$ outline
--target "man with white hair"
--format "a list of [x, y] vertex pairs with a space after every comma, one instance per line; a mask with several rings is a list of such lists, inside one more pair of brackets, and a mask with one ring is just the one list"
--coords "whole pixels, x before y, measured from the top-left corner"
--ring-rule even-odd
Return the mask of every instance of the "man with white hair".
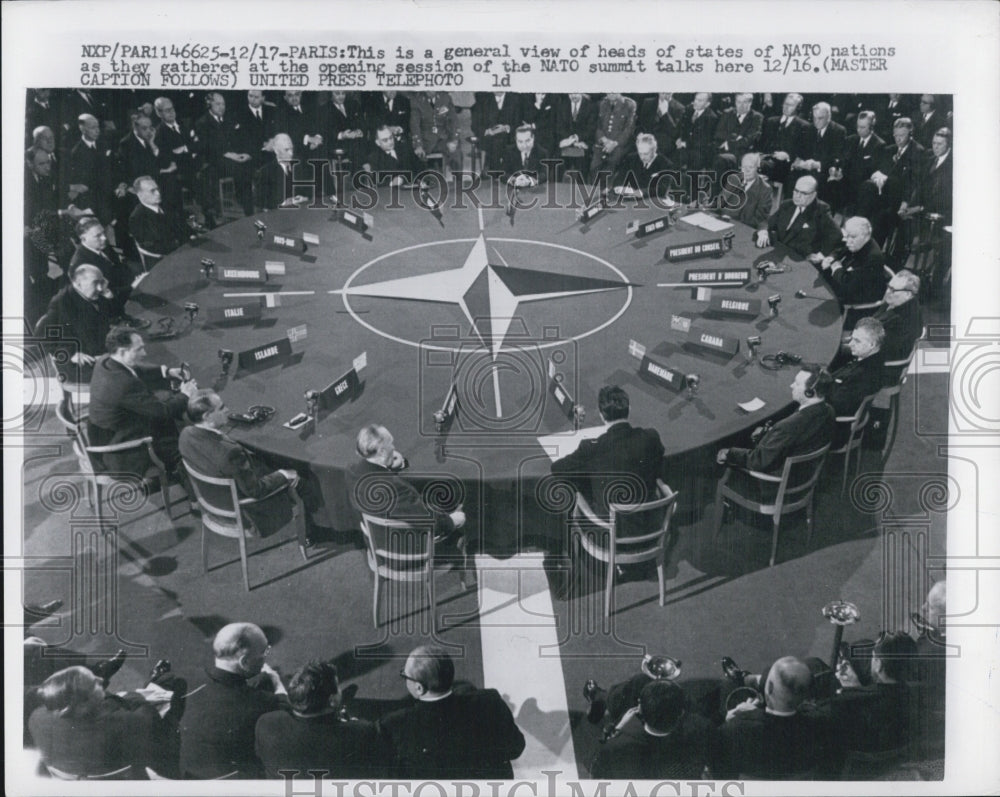
[[278, 133], [271, 142], [274, 158], [259, 169], [255, 176], [258, 206], [270, 210], [280, 207], [291, 207], [308, 202], [308, 198], [294, 192], [295, 180], [300, 171], [297, 167], [292, 137], [284, 133]]
[[670, 185], [666, 172], [674, 168], [672, 163], [659, 153], [657, 139], [652, 133], [641, 133], [635, 139], [636, 150], [624, 158], [612, 182], [616, 193], [622, 193], [648, 197], [654, 194], [660, 197], [665, 196]]
[[[881, 348], [885, 338], [885, 332], [880, 322], [873, 318], [867, 317], [859, 320], [852, 331], [847, 347], [850, 357], [836, 358], [830, 369], [835, 382], [828, 399], [837, 416], [852, 416], [865, 398], [878, 392], [883, 384]], [[838, 360], [844, 363], [838, 367]]]
[[735, 105], [723, 112], [719, 118], [714, 135], [714, 141], [716, 145], [716, 155], [713, 166], [716, 175], [715, 180], [716, 191], [720, 190], [722, 177], [726, 172], [736, 170], [744, 154], [755, 151], [762, 133], [763, 117], [760, 112], [752, 109], [753, 93], [740, 93], [735, 95]]
[[742, 156], [739, 175], [732, 175], [723, 181], [720, 208], [728, 213], [732, 218], [757, 230], [766, 230], [772, 204], [772, 193], [771, 184], [760, 174], [761, 156], [755, 152], [750, 152]]
[[[882, 250], [872, 238], [872, 226], [866, 218], [852, 217], [845, 221], [842, 231], [843, 246], [838, 248], [819, 262], [820, 269], [834, 293], [842, 304], [849, 305], [870, 304], [882, 298], [889, 279]], [[845, 331], [851, 329], [860, 317], [874, 314], [876, 308], [862, 309], [852, 308], [845, 317], [844, 326]]]
[[794, 160], [792, 164], [792, 176], [796, 178], [805, 174], [813, 176], [817, 179], [821, 199], [829, 203], [829, 192], [826, 188], [827, 179], [830, 175], [830, 170], [835, 167], [842, 157], [846, 139], [846, 130], [842, 125], [832, 120], [832, 109], [828, 102], [818, 102], [813, 107], [812, 112], [814, 131], [808, 142], [805, 154], [801, 157]]
[[763, 124], [760, 142], [760, 150], [762, 157], [761, 172], [777, 184], [785, 184], [789, 177], [791, 164], [804, 155], [812, 135], [812, 129], [806, 121], [798, 116], [803, 99], [802, 95], [797, 93], [787, 93], [783, 101], [781, 114], [767, 118]]
[[264, 778], [264, 769], [255, 752], [255, 725], [261, 714], [288, 707], [287, 693], [279, 675], [266, 661], [271, 648], [263, 631], [256, 624], [239, 622], [226, 625], [216, 635], [213, 643], [214, 665], [206, 669], [207, 679], [203, 686], [192, 689], [188, 696], [185, 714], [180, 726], [180, 760], [183, 777], [198, 779], [213, 779], [228, 775], [237, 778]]

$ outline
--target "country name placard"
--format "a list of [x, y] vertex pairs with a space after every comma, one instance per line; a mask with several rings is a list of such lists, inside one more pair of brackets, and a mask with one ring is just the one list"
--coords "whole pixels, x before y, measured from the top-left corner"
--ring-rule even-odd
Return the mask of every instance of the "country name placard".
[[708, 309], [712, 312], [751, 319], [759, 316], [762, 302], [758, 299], [737, 298], [717, 296], [711, 299]]
[[256, 302], [232, 305], [208, 307], [207, 312], [207, 322], [213, 326], [247, 323], [255, 323], [262, 317], [262, 309], [259, 301]]

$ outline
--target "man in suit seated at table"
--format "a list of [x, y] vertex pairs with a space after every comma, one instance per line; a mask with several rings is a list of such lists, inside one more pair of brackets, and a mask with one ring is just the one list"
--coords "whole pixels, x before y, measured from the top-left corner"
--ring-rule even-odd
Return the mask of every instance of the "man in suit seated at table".
[[[842, 233], [843, 245], [822, 259], [818, 264], [827, 282], [842, 305], [872, 304], [882, 298], [889, 278], [885, 268], [885, 257], [880, 247], [872, 238], [872, 226], [866, 218], [852, 217], [845, 221]], [[874, 314], [876, 308], [851, 308], [846, 313], [844, 323], [845, 332], [852, 329], [858, 318]]]
[[720, 209], [728, 213], [733, 219], [749, 226], [758, 231], [766, 230], [772, 204], [772, 189], [770, 183], [759, 174], [761, 157], [758, 153], [746, 153], [741, 159], [740, 174], [723, 181], [722, 191], [719, 202]]
[[871, 316], [859, 320], [853, 330], [847, 345], [847, 352], [839, 353], [831, 365], [831, 372], [835, 382], [830, 392], [829, 400], [837, 416], [845, 417], [854, 415], [865, 398], [878, 392], [882, 386], [883, 359], [881, 349], [885, 339], [885, 332], [880, 322]]
[[835, 246], [840, 234], [830, 214], [829, 205], [817, 199], [818, 183], [813, 176], [803, 176], [796, 181], [791, 199], [783, 201], [776, 212], [770, 216], [766, 230], [759, 230], [756, 234], [756, 245], [760, 248], [781, 244], [801, 257], [829, 252]]
[[358, 513], [385, 514], [386, 506], [380, 499], [377, 507], [371, 505], [366, 496], [378, 496], [382, 490], [388, 490], [394, 499], [389, 505], [392, 519], [403, 520], [427, 520], [433, 518], [435, 539], [441, 541], [458, 537], [467, 517], [460, 506], [451, 512], [437, 511], [425, 505], [418, 490], [400, 474], [410, 465], [403, 455], [395, 449], [393, 436], [383, 425], [370, 424], [360, 430], [357, 437], [356, 450], [361, 459], [347, 468], [346, 477], [350, 501]]
[[630, 405], [628, 393], [618, 385], [601, 387], [598, 396], [598, 410], [607, 430], [601, 436], [591, 440], [583, 440], [575, 452], [552, 463], [551, 473], [568, 477], [597, 514], [607, 518], [609, 511], [608, 504], [612, 502], [636, 504], [658, 499], [656, 483], [662, 472], [664, 448], [656, 429], [636, 428], [628, 423]]
[[[107, 353], [96, 360], [91, 381], [91, 394], [88, 425], [90, 445], [104, 446], [152, 436], [152, 447], [169, 472], [175, 473], [183, 485], [187, 482], [180, 464], [177, 422], [183, 416], [189, 397], [198, 389], [194, 379], [184, 380], [185, 374], [181, 367], [169, 368], [163, 365], [154, 366], [145, 363], [146, 349], [142, 336], [128, 328], [115, 327], [107, 334], [105, 346]], [[143, 475], [150, 464], [144, 448], [122, 452], [102, 454], [101, 459], [105, 471]], [[170, 378], [182, 380], [177, 394], [170, 392]]]
[[641, 690], [637, 705], [628, 712], [620, 731], [599, 749], [590, 768], [590, 776], [595, 779], [648, 780], [700, 778], [709, 759], [713, 730], [707, 719], [685, 710], [685, 696], [680, 687], [670, 681], [657, 680], [647, 683]]
[[373, 174], [377, 184], [397, 186], [407, 184], [413, 181], [413, 174], [416, 166], [413, 154], [408, 145], [402, 137], [398, 137], [388, 125], [384, 124], [375, 129], [375, 146], [370, 149], [366, 160], [363, 166], [365, 171]]
[[[308, 203], [310, 199], [300, 194], [296, 194], [294, 181], [297, 173], [293, 142], [291, 137], [284, 133], [277, 133], [269, 144], [275, 158], [258, 169], [255, 175], [255, 183], [257, 195], [257, 204], [268, 211], [280, 207], [294, 207]], [[305, 170], [309, 169], [312, 164], [305, 164]]]
[[280, 709], [261, 715], [256, 724], [256, 752], [264, 767], [266, 777], [277, 779], [287, 777], [283, 772], [297, 770], [296, 777], [309, 779], [309, 770], [323, 770], [326, 778], [351, 780], [378, 776], [385, 763], [385, 755], [374, 723], [349, 717], [345, 711], [335, 665], [331, 662], [313, 660], [297, 670], [288, 682], [288, 698], [291, 711]]
[[547, 160], [549, 153], [541, 147], [535, 145], [535, 133], [530, 125], [521, 125], [516, 129], [514, 145], [507, 147], [503, 154], [502, 163], [505, 181], [517, 187], [532, 187], [546, 182], [548, 175], [548, 168], [543, 161]]
[[[882, 324], [886, 336], [881, 351], [884, 361], [906, 360], [923, 331], [922, 315], [918, 297], [921, 283], [919, 277], [909, 270], [904, 269], [897, 272], [889, 282], [883, 296], [883, 303], [872, 316]], [[899, 374], [886, 374], [890, 384], [898, 379]]]
[[263, 778], [264, 768], [255, 753], [255, 729], [258, 719], [268, 712], [288, 709], [287, 691], [279, 675], [266, 661], [271, 648], [263, 631], [254, 623], [239, 622], [226, 625], [218, 631], [213, 642], [214, 666], [205, 669], [206, 681], [189, 692], [185, 714], [180, 727], [180, 763], [182, 774], [187, 779], [213, 779], [227, 776], [244, 779]]
[[[650, 133], [641, 133], [636, 138], [636, 151], [627, 155], [623, 158], [618, 170], [612, 181], [614, 193], [621, 195], [644, 197], [665, 197], [671, 184], [666, 172], [673, 169], [673, 164], [658, 151], [657, 139]], [[675, 188], [680, 186], [674, 181]]]
[[[148, 176], [141, 176], [135, 179], [132, 188], [139, 202], [129, 217], [129, 229], [130, 233], [142, 250], [157, 258], [167, 255], [194, 237], [194, 233], [174, 208], [164, 209], [161, 204], [161, 194], [158, 185], [154, 179]], [[147, 268], [152, 264], [145, 262]]]
[[592, 141], [597, 120], [597, 106], [588, 96], [580, 93], [570, 93], [557, 104], [555, 119], [555, 139], [559, 150], [550, 154], [560, 157], [559, 177], [571, 169], [582, 180], [587, 171], [587, 153]]
[[[201, 389], [193, 393], [188, 400], [187, 407], [188, 418], [194, 424], [183, 428], [179, 438], [179, 450], [184, 461], [202, 474], [215, 478], [235, 479], [240, 496], [257, 499], [264, 498], [288, 484], [297, 485], [300, 479], [294, 469], [269, 470], [256, 456], [221, 430], [228, 422], [228, 409], [219, 395], [211, 389]], [[265, 536], [279, 529], [291, 518], [294, 501], [288, 490], [282, 490], [261, 503], [245, 507], [244, 512], [252, 520], [255, 533]]]
[[392, 751], [392, 773], [394, 777], [414, 779], [443, 779], [503, 780], [513, 778], [512, 760], [520, 756], [525, 746], [525, 738], [515, 723], [511, 710], [497, 691], [492, 689], [454, 688], [455, 669], [453, 660], [447, 651], [440, 647], [419, 646], [410, 653], [400, 674], [415, 702], [413, 706], [391, 713], [379, 722], [380, 732]]
[[826, 369], [814, 364], [806, 364], [801, 367], [790, 386], [793, 400], [798, 406], [792, 414], [772, 425], [758, 428], [753, 437], [755, 445], [752, 449], [735, 447], [720, 449], [717, 454], [717, 463], [771, 474], [780, 473], [786, 458], [810, 453], [830, 443], [834, 429], [834, 412], [826, 401], [834, 382]]

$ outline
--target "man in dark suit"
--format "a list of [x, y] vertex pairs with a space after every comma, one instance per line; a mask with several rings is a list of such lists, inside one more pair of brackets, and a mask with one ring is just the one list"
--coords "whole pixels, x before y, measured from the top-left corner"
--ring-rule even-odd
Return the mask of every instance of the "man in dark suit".
[[953, 163], [951, 155], [951, 131], [947, 128], [941, 128], [933, 136], [931, 142], [931, 153], [925, 160], [924, 164], [917, 178], [913, 193], [900, 209], [901, 214], [910, 215], [920, 212], [941, 214], [941, 224], [946, 225], [951, 223], [952, 213]]
[[593, 152], [590, 165], [590, 182], [597, 182], [601, 173], [613, 175], [633, 138], [636, 115], [636, 105], [635, 101], [618, 93], [607, 93], [598, 106]]
[[[344, 156], [351, 162], [348, 171], [355, 172], [360, 170], [367, 154], [367, 145], [366, 136], [367, 124], [361, 104], [355, 99], [343, 91], [333, 91], [330, 95], [331, 100], [326, 110], [327, 118], [324, 125], [326, 132], [324, 139], [327, 143], [327, 153], [333, 158], [337, 149], [343, 150]], [[293, 138], [296, 143], [309, 158], [313, 151]]]
[[347, 717], [338, 682], [336, 668], [332, 662], [312, 660], [295, 672], [288, 683], [288, 697], [291, 711], [277, 710], [261, 715], [256, 724], [256, 752], [264, 767], [265, 777], [274, 779], [287, 778], [286, 771], [297, 771], [293, 777], [310, 778], [309, 770], [322, 770], [325, 778], [353, 780], [380, 776], [387, 759], [374, 723]]
[[[885, 268], [885, 258], [879, 246], [872, 238], [872, 228], [868, 220], [860, 217], [852, 217], [845, 221], [843, 229], [843, 245], [824, 258], [819, 264], [824, 277], [842, 305], [870, 304], [882, 298], [889, 278]], [[847, 312], [844, 323], [844, 331], [852, 329], [858, 318], [875, 313], [874, 309], [852, 309]]]
[[[920, 278], [910, 271], [905, 269], [896, 272], [886, 287], [882, 304], [872, 316], [882, 324], [885, 334], [881, 351], [884, 361], [896, 361], [906, 359], [923, 332], [922, 316], [918, 298], [920, 290]], [[899, 377], [897, 375], [887, 375], [891, 384]]]
[[739, 177], [732, 176], [723, 183], [719, 206], [734, 219], [757, 230], [766, 230], [772, 206], [772, 186], [759, 173], [761, 158], [759, 154], [751, 152], [742, 157]]
[[798, 115], [803, 99], [801, 94], [789, 93], [784, 97], [781, 116], [771, 116], [763, 122], [760, 144], [760, 150], [763, 156], [761, 171], [776, 184], [786, 184], [789, 178], [792, 163], [805, 156], [812, 134], [812, 127]]
[[786, 459], [791, 456], [800, 456], [815, 451], [831, 442], [834, 430], [834, 413], [827, 401], [833, 382], [830, 372], [818, 365], [802, 365], [790, 387], [793, 401], [798, 405], [792, 413], [772, 426], [758, 428], [752, 436], [754, 448], [722, 448], [717, 454], [717, 463], [767, 473], [780, 473]]
[[673, 169], [673, 164], [659, 152], [656, 138], [651, 133], [640, 133], [636, 138], [636, 151], [624, 157], [612, 182], [615, 193], [645, 197], [665, 197], [671, 185], [667, 172]]
[[195, 122], [195, 135], [202, 171], [200, 204], [204, 210], [206, 226], [214, 227], [221, 212], [219, 193], [219, 179], [230, 176], [234, 182], [237, 200], [246, 215], [253, 215], [254, 211], [252, 184], [252, 156], [244, 150], [246, 143], [243, 139], [242, 132], [233, 119], [227, 116], [225, 99], [220, 92], [210, 92], [206, 97], [207, 112]]
[[39, 317], [58, 288], [58, 283], [49, 276], [49, 252], [36, 233], [52, 215], [61, 216], [69, 212], [78, 212], [72, 204], [65, 210], [59, 208], [59, 200], [52, 177], [52, 161], [44, 150], [30, 146], [25, 155], [24, 192], [24, 277], [25, 314], [32, 323]]
[[[871, 220], [873, 227], [873, 237], [883, 248], [900, 221], [899, 213], [902, 203], [912, 196], [918, 176], [926, 160], [925, 150], [912, 137], [913, 123], [908, 117], [902, 117], [895, 122], [892, 131], [894, 143], [883, 148], [877, 170], [861, 186], [858, 193], [856, 210], [857, 214]], [[893, 263], [902, 264], [907, 247], [897, 245]]]
[[853, 416], [865, 398], [878, 392], [882, 386], [883, 358], [880, 351], [886, 335], [881, 323], [872, 317], [859, 319], [852, 332], [846, 348], [850, 355], [838, 355], [830, 367], [835, 382], [830, 392], [829, 401], [838, 417]]
[[[183, 460], [200, 473], [215, 478], [234, 478], [241, 497], [260, 499], [288, 484], [297, 485], [299, 478], [295, 470], [287, 469], [270, 470], [249, 451], [222, 431], [222, 427], [228, 423], [228, 410], [220, 396], [212, 390], [204, 389], [195, 392], [187, 402], [188, 419], [195, 425], [187, 426], [180, 432], [179, 451]], [[260, 536], [268, 536], [285, 525], [292, 518], [294, 499], [286, 489], [260, 503], [247, 506], [244, 510]]]
[[638, 705], [630, 710], [619, 725], [620, 730], [599, 749], [590, 768], [590, 778], [604, 780], [636, 780], [699, 779], [709, 759], [713, 728], [705, 718], [685, 710], [685, 697], [680, 687], [670, 681], [657, 680], [646, 684], [639, 695]]
[[605, 517], [609, 514], [608, 503], [616, 500], [615, 493], [629, 495], [629, 503], [642, 503], [658, 497], [656, 483], [662, 472], [664, 449], [657, 430], [633, 427], [627, 421], [629, 414], [629, 396], [623, 389], [617, 386], [603, 386], [598, 395], [599, 413], [607, 428], [604, 434], [594, 440], [583, 440], [575, 452], [552, 463], [551, 473], [567, 476], [596, 512]]
[[[436, 540], [454, 538], [467, 519], [460, 506], [449, 513], [433, 510], [424, 504], [417, 489], [400, 474], [410, 465], [403, 455], [395, 449], [392, 435], [385, 427], [371, 423], [358, 432], [356, 449], [361, 459], [347, 468], [346, 478], [350, 501], [357, 512], [384, 515], [391, 509], [391, 519], [425, 521], [433, 519]], [[396, 499], [387, 504], [379, 500], [377, 508], [368, 502], [367, 496], [378, 496], [381, 491], [386, 491]]]
[[103, 129], [109, 131], [114, 129], [114, 123], [111, 121], [107, 106], [90, 91], [81, 89], [63, 91], [60, 106], [59, 118], [61, 120], [65, 138], [71, 137], [74, 128], [82, 115], [91, 115], [98, 121], [98, 133]]
[[[716, 151], [714, 135], [718, 117], [710, 107], [712, 94], [703, 92], [697, 94], [686, 110], [682, 119], [676, 145], [678, 151], [674, 159], [686, 172], [705, 171], [712, 169]], [[696, 199], [698, 186], [688, 184], [686, 187], [692, 200]]]
[[382, 124], [375, 132], [375, 146], [370, 150], [364, 165], [365, 171], [371, 171], [378, 185], [401, 185], [412, 182], [416, 164], [412, 153], [404, 139], [398, 138], [388, 125]]
[[[154, 102], [154, 107], [158, 120], [154, 139], [156, 146], [176, 164], [177, 168], [175, 175], [179, 185], [186, 187], [191, 191], [194, 187], [194, 176], [196, 169], [195, 147], [193, 139], [194, 132], [180, 124], [177, 118], [177, 113], [172, 101], [168, 97], [160, 96]], [[148, 171], [143, 171], [138, 174], [152, 174]]]
[[235, 778], [248, 779], [264, 777], [264, 768], [255, 753], [255, 729], [258, 719], [268, 712], [288, 709], [287, 692], [277, 672], [265, 662], [271, 646], [259, 626], [249, 623], [232, 623], [225, 626], [216, 634], [213, 644], [214, 666], [206, 669], [207, 681], [189, 692], [185, 714], [180, 726], [180, 766], [184, 778], [213, 779], [228, 775]]
[[587, 152], [594, 138], [597, 119], [597, 106], [586, 94], [572, 93], [567, 95], [557, 103], [555, 123], [555, 136], [557, 147], [551, 154], [561, 159], [560, 176], [567, 170], [575, 170], [582, 175], [587, 172]]
[[776, 212], [769, 218], [766, 230], [759, 230], [756, 235], [756, 244], [759, 248], [781, 244], [800, 256], [820, 255], [833, 250], [840, 235], [832, 218], [827, 204], [817, 199], [818, 184], [814, 177], [804, 176], [797, 180], [790, 200], [783, 201]]
[[272, 105], [265, 104], [263, 91], [250, 89], [247, 93], [247, 102], [239, 106], [234, 112], [235, 119], [240, 131], [242, 139], [240, 150], [249, 154], [254, 168], [258, 169], [270, 160], [264, 148], [277, 132], [276, 112]]
[[673, 94], [669, 92], [661, 92], [657, 96], [645, 99], [639, 109], [636, 133], [649, 133], [655, 136], [659, 153], [668, 159], [675, 150], [680, 123], [685, 111], [684, 105], [673, 98]]
[[[302, 184], [297, 178], [305, 170], [307, 174], [311, 166], [296, 163], [292, 138], [284, 133], [277, 133], [271, 141], [274, 159], [266, 163], [256, 172], [255, 179], [257, 204], [264, 209], [271, 210], [280, 207], [293, 207], [311, 202], [310, 198], [296, 192], [298, 186]], [[320, 189], [313, 188], [317, 196]]]
[[557, 141], [555, 140], [556, 112], [560, 95], [542, 93], [526, 94], [522, 99], [522, 110], [523, 122], [532, 126], [534, 131], [535, 140], [540, 148], [550, 154], [555, 153]]
[[902, 118], [911, 118], [916, 109], [909, 95], [899, 94], [886, 94], [877, 96], [871, 103], [871, 108], [876, 115], [877, 123], [876, 130], [882, 138], [887, 140], [892, 134], [895, 128], [895, 123]]
[[477, 92], [472, 111], [471, 125], [474, 134], [478, 139], [478, 145], [483, 156], [484, 170], [502, 170], [502, 157], [507, 147], [513, 145], [515, 129], [524, 121], [520, 96], [510, 92]]
[[914, 118], [915, 126], [914, 137], [926, 149], [930, 149], [933, 137], [939, 128], [946, 123], [943, 114], [936, 109], [937, 102], [934, 94], [921, 94], [918, 111]]
[[40, 127], [46, 127], [53, 131], [63, 132], [59, 125], [59, 116], [58, 109], [51, 96], [52, 90], [47, 88], [41, 88], [28, 91], [29, 96], [26, 108], [26, 144], [31, 144], [33, 131]]
[[518, 187], [532, 187], [546, 182], [549, 170], [543, 162], [548, 159], [548, 153], [542, 146], [536, 146], [535, 131], [528, 125], [522, 125], [516, 129], [515, 144], [504, 151], [501, 163], [505, 181]]
[[49, 330], [58, 329], [60, 338], [47, 349], [55, 356], [60, 375], [72, 382], [89, 382], [95, 361], [105, 350], [105, 340], [111, 328], [112, 308], [108, 296], [104, 293], [107, 284], [100, 268], [84, 264], [72, 271], [72, 282], [60, 290], [52, 299], [45, 314], [43, 327], [40, 331], [42, 336], [47, 336]]
[[108, 229], [115, 218], [116, 199], [125, 197], [127, 184], [121, 180], [111, 150], [100, 141], [100, 124], [97, 118], [85, 113], [79, 119], [80, 138], [70, 150], [67, 160], [67, 195], [69, 200], [81, 208], [90, 208]]
[[804, 776], [823, 762], [826, 753], [827, 729], [821, 718], [801, 713], [800, 708], [812, 689], [812, 675], [806, 663], [789, 655], [777, 660], [770, 668], [763, 692], [763, 701], [750, 699], [729, 711], [725, 722], [719, 730], [719, 745], [713, 749], [713, 759], [709, 765], [712, 776], [718, 778], [743, 777], [774, 780], [796, 775]]
[[297, 90], [285, 90], [283, 98], [284, 102], [280, 106], [276, 115], [275, 130], [289, 134], [293, 143], [305, 157], [314, 157], [321, 158], [325, 156], [328, 132], [323, 129], [324, 125], [319, 113], [315, 108], [308, 108], [302, 104], [302, 92]]
[[716, 173], [716, 191], [720, 187], [722, 176], [725, 172], [735, 170], [741, 161], [743, 155], [749, 152], [756, 152], [762, 132], [763, 118], [761, 113], [752, 109], [753, 93], [742, 93], [735, 96], [735, 107], [728, 109], [720, 115], [713, 138], [717, 149], [713, 167]]
[[829, 182], [832, 196], [836, 197], [834, 209], [850, 213], [855, 212], [858, 197], [861, 187], [878, 169], [882, 162], [885, 145], [884, 140], [874, 133], [876, 118], [872, 111], [862, 111], [857, 117], [856, 124], [857, 134], [846, 139], [841, 160], [835, 163]]
[[155, 257], [163, 257], [188, 241], [192, 236], [192, 230], [173, 208], [163, 209], [161, 202], [161, 196], [158, 184], [153, 178], [144, 175], [139, 177], [134, 181], [132, 189], [138, 201], [129, 218], [130, 234], [141, 248]]
[[374, 138], [379, 127], [387, 126], [398, 140], [402, 139], [409, 142], [410, 128], [411, 104], [407, 97], [393, 90], [370, 95], [369, 104], [366, 115], [368, 123], [368, 132]]
[[832, 112], [829, 103], [819, 102], [812, 109], [814, 131], [807, 143], [804, 155], [792, 162], [792, 177], [796, 179], [802, 175], [812, 176], [818, 181], [820, 199], [830, 203], [830, 190], [826, 187], [830, 172], [842, 159], [846, 138], [845, 128], [837, 122], [832, 121]]
[[416, 702], [412, 707], [391, 713], [379, 722], [379, 729], [392, 752], [393, 777], [415, 779], [439, 779], [508, 780], [513, 777], [512, 760], [520, 756], [525, 746], [524, 736], [516, 725], [510, 709], [496, 690], [453, 689], [455, 670], [451, 656], [441, 647], [419, 646], [411, 652], [401, 673], [408, 691]]
[[[106, 280], [111, 293], [109, 309], [113, 323], [120, 323], [135, 329], [143, 329], [149, 326], [148, 320], [131, 317], [124, 310], [132, 291], [133, 273], [108, 243], [104, 228], [98, 218], [91, 216], [84, 216], [76, 224], [75, 233], [79, 243], [70, 261], [67, 276], [71, 279], [77, 267], [87, 264], [98, 268]], [[98, 353], [104, 352], [102, 341]]]
[[[116, 327], [107, 334], [105, 350], [109, 353], [97, 358], [92, 375], [88, 426], [90, 445], [101, 446], [134, 440], [152, 435], [154, 450], [169, 471], [177, 473], [180, 466], [177, 423], [186, 409], [188, 398], [198, 387], [193, 379], [183, 380], [186, 375], [180, 367], [170, 368], [144, 364], [145, 345], [141, 336], [128, 328]], [[143, 449], [101, 455], [105, 471], [143, 475], [150, 465]], [[169, 393], [169, 378], [181, 380], [180, 392]]]

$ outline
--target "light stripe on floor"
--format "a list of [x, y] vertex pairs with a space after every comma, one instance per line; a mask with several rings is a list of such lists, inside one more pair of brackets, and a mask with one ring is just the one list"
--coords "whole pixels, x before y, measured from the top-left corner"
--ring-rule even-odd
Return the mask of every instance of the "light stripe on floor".
[[547, 578], [542, 568], [542, 555], [527, 553], [501, 561], [485, 556], [476, 556], [480, 590], [480, 632], [485, 687], [497, 689], [511, 706], [518, 726], [526, 737], [526, 750], [513, 764], [515, 779], [544, 780], [543, 770], [558, 771], [562, 777], [573, 780], [578, 777], [562, 668], [559, 657], [540, 657], [540, 650], [546, 646], [557, 646], [559, 641]]

